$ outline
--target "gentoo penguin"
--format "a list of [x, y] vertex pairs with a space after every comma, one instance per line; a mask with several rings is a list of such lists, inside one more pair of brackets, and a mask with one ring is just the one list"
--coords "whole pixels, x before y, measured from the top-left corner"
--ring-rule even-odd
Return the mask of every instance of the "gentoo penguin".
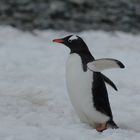
[[74, 107], [79, 117], [82, 122], [87, 123], [93, 127], [99, 132], [101, 132], [109, 127], [114, 129], [119, 128], [113, 120], [113, 117], [108, 97], [108, 95], [105, 83], [110, 84], [108, 85], [112, 86], [116, 91], [117, 89], [115, 85], [111, 80], [100, 72], [106, 69], [117, 68], [124, 68], [124, 65], [119, 61], [115, 59], [103, 58], [105, 59], [97, 59], [96, 61], [90, 52], [87, 46], [81, 37], [75, 35], [71, 35], [60, 39], [54, 39], [53, 42], [56, 42], [61, 43], [68, 47], [70, 50], [70, 55], [69, 55], [66, 67], [66, 79], [69, 96]]

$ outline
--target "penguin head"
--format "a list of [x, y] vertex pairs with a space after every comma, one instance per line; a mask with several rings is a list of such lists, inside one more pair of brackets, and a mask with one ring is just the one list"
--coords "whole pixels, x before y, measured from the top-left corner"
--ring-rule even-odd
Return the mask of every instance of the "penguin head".
[[54, 39], [53, 42], [61, 43], [68, 47], [71, 51], [71, 53], [76, 53], [85, 51], [89, 51], [87, 46], [81, 37], [80, 37], [76, 35], [70, 35], [63, 38], [59, 39]]

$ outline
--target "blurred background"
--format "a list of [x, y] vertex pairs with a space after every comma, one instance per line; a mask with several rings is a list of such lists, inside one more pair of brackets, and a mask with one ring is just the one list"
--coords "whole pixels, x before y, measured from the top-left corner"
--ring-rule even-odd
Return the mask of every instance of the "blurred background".
[[131, 32], [136, 33], [140, 32], [140, 0], [0, 0], [0, 25], [10, 25], [18, 28], [23, 30], [44, 29], [66, 30], [67, 31], [78, 32], [80, 31], [93, 29], [94, 30], [99, 30], [112, 31], [117, 30], [127, 32]]

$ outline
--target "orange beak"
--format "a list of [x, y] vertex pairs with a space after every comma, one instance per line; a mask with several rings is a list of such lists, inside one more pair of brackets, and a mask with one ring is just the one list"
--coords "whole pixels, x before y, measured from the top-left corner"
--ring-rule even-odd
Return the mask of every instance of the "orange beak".
[[65, 41], [61, 39], [54, 39], [53, 42], [62, 43]]

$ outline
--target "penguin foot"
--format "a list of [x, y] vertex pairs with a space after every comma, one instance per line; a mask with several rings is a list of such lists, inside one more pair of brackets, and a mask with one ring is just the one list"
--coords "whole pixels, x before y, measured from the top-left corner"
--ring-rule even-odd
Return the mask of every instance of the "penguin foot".
[[118, 129], [119, 128], [116, 123], [112, 120], [110, 120], [106, 123], [107, 127], [109, 127], [113, 129]]
[[107, 123], [102, 123], [104, 124], [99, 124], [96, 128], [97, 133], [98, 132], [102, 132], [108, 128], [106, 124]]
[[99, 124], [98, 124], [96, 128], [96, 131], [101, 132], [102, 132], [107, 129], [110, 128], [114, 129], [118, 129], [119, 128], [113, 120], [111, 120], [105, 123]]

